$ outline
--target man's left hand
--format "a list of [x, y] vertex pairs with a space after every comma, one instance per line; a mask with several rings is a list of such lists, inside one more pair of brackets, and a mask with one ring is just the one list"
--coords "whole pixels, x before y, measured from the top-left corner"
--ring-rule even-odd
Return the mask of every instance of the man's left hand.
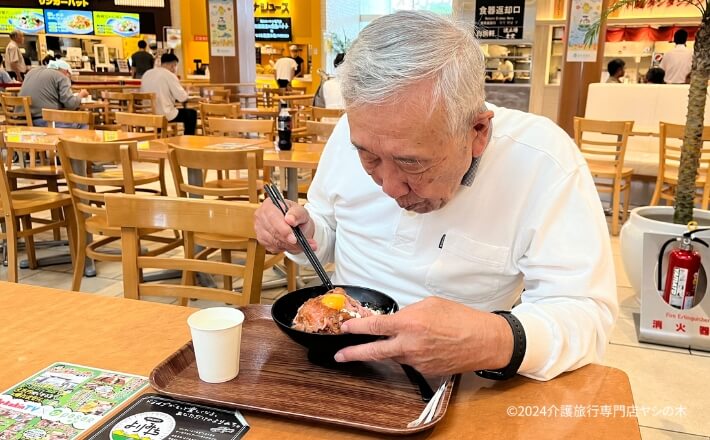
[[339, 362], [358, 361], [375, 361], [389, 359], [412, 366], [425, 375], [445, 375], [485, 369], [497, 369], [505, 367], [511, 359], [513, 350], [513, 334], [505, 318], [492, 313], [479, 311], [456, 302], [436, 297], [430, 297], [407, 307], [392, 315], [381, 315], [358, 319], [352, 319], [343, 323], [342, 330], [347, 333], [384, 335], [389, 338], [370, 343], [347, 347], [339, 351], [334, 358]]

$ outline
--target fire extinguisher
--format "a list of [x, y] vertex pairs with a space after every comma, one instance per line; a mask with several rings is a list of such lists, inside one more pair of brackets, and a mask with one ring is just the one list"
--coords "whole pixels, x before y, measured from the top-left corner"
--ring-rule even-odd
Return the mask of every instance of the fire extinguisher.
[[666, 273], [666, 282], [663, 291], [663, 300], [673, 307], [680, 309], [688, 309], [693, 307], [701, 263], [701, 255], [693, 249], [693, 242], [699, 243], [710, 248], [706, 242], [693, 235], [710, 229], [694, 229], [694, 225], [689, 225], [689, 230], [680, 237], [673, 238], [665, 242], [661, 248], [658, 259], [658, 266], [657, 289], [661, 291], [662, 263], [667, 246], [674, 242], [680, 242], [679, 247], [669, 251], [668, 266]]

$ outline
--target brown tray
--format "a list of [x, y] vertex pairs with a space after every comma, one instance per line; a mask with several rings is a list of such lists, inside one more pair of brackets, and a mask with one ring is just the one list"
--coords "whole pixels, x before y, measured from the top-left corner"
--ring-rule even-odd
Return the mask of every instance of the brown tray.
[[[219, 384], [210, 384], [199, 380], [191, 341], [154, 369], [150, 377], [151, 384], [159, 393], [183, 400], [275, 414], [303, 420], [329, 423], [389, 434], [409, 434], [429, 429], [443, 418], [453, 391], [453, 380], [449, 380], [431, 422], [410, 428], [408, 424], [419, 417], [427, 404], [422, 401], [417, 387], [413, 385], [399, 365], [393, 362], [352, 363], [340, 365], [335, 369], [318, 366], [308, 361], [306, 349], [294, 342], [278, 329], [271, 318], [270, 306], [252, 305], [241, 308], [246, 317], [243, 327], [239, 376], [231, 381]], [[434, 390], [438, 389], [442, 377], [427, 377]]]

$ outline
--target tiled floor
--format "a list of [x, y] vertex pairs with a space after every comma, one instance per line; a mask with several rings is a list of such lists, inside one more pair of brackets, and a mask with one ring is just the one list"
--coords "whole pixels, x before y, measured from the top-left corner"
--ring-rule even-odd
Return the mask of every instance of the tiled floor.
[[[710, 440], [710, 419], [707, 415], [707, 404], [710, 400], [710, 353], [698, 352], [637, 342], [637, 325], [633, 317], [639, 313], [639, 305], [635, 298], [621, 263], [618, 238], [614, 237], [612, 243], [617, 274], [618, 294], [621, 309], [619, 318], [612, 334], [604, 364], [624, 370], [630, 378], [643, 439], [657, 439]], [[121, 263], [97, 263], [98, 276], [91, 278], [83, 278], [82, 291], [108, 296], [122, 296]], [[20, 282], [56, 288], [69, 289], [71, 284], [71, 265], [59, 265], [36, 270], [20, 270]], [[280, 287], [263, 291], [262, 303], [269, 304], [286, 290]], [[66, 248], [38, 249], [38, 257], [66, 252]], [[668, 415], [667, 408], [684, 408], [686, 413]], [[214, 305], [203, 301], [192, 301], [191, 306], [206, 307]], [[270, 270], [265, 275], [265, 281], [276, 279], [279, 275]], [[150, 300], [172, 303], [176, 301], [168, 298], [150, 298]], [[5, 267], [0, 266], [0, 279], [6, 279], [7, 271]]]

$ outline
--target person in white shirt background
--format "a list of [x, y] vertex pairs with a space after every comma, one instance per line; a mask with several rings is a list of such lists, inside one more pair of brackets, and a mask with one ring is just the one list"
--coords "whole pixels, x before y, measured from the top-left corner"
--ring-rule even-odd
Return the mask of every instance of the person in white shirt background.
[[693, 53], [690, 49], [686, 47], [688, 35], [687, 30], [681, 29], [674, 33], [675, 48], [670, 51], [665, 53], [660, 63], [660, 67], [665, 71], [665, 82], [668, 84], [683, 84], [689, 82], [689, 75], [691, 70]]
[[286, 88], [290, 86], [292, 80], [295, 76], [296, 71], [298, 67], [297, 62], [293, 58], [287, 57], [282, 57], [274, 63], [275, 74], [275, 78], [279, 88]]
[[[323, 83], [323, 95], [325, 104], [325, 108], [343, 109], [345, 104], [344, 103], [341, 90], [341, 84], [336, 72], [335, 76], [330, 77], [327, 81]], [[338, 53], [335, 58], [333, 64], [336, 69], [342, 64], [345, 58], [345, 53]]]
[[194, 135], [196, 130], [197, 116], [196, 110], [185, 108], [176, 108], [175, 102], [183, 103], [188, 100], [188, 94], [182, 86], [176, 73], [179, 60], [177, 56], [171, 53], [164, 53], [160, 59], [160, 66], [156, 67], [145, 72], [141, 80], [141, 92], [150, 93], [155, 93], [156, 97], [156, 110], [158, 114], [165, 115], [169, 122], [182, 122], [184, 125], [184, 135]]
[[494, 106], [484, 101], [484, 58], [470, 25], [426, 12], [402, 11], [376, 19], [360, 32], [339, 71], [346, 111], [327, 143], [304, 207], [290, 201], [286, 217], [267, 200], [254, 215], [257, 238], [271, 252], [285, 251], [300, 264], [308, 264], [290, 228], [299, 225], [322, 262], [336, 262], [333, 283], [366, 286], [389, 294], [403, 307], [397, 314], [348, 320], [342, 326], [345, 332], [384, 335], [384, 340], [345, 348], [335, 355], [336, 362], [389, 359], [409, 364], [426, 374], [445, 374], [475, 371], [486, 377], [508, 378], [517, 373], [543, 381], [601, 359], [618, 312], [614, 269], [609, 237], [601, 203], [586, 162], [568, 135], [547, 118]]
[[6, 46], [5, 53], [6, 71], [14, 73], [15, 79], [21, 81], [27, 72], [27, 68], [21, 49], [24, 42], [24, 34], [20, 31], [14, 30], [9, 35], [11, 42]]

